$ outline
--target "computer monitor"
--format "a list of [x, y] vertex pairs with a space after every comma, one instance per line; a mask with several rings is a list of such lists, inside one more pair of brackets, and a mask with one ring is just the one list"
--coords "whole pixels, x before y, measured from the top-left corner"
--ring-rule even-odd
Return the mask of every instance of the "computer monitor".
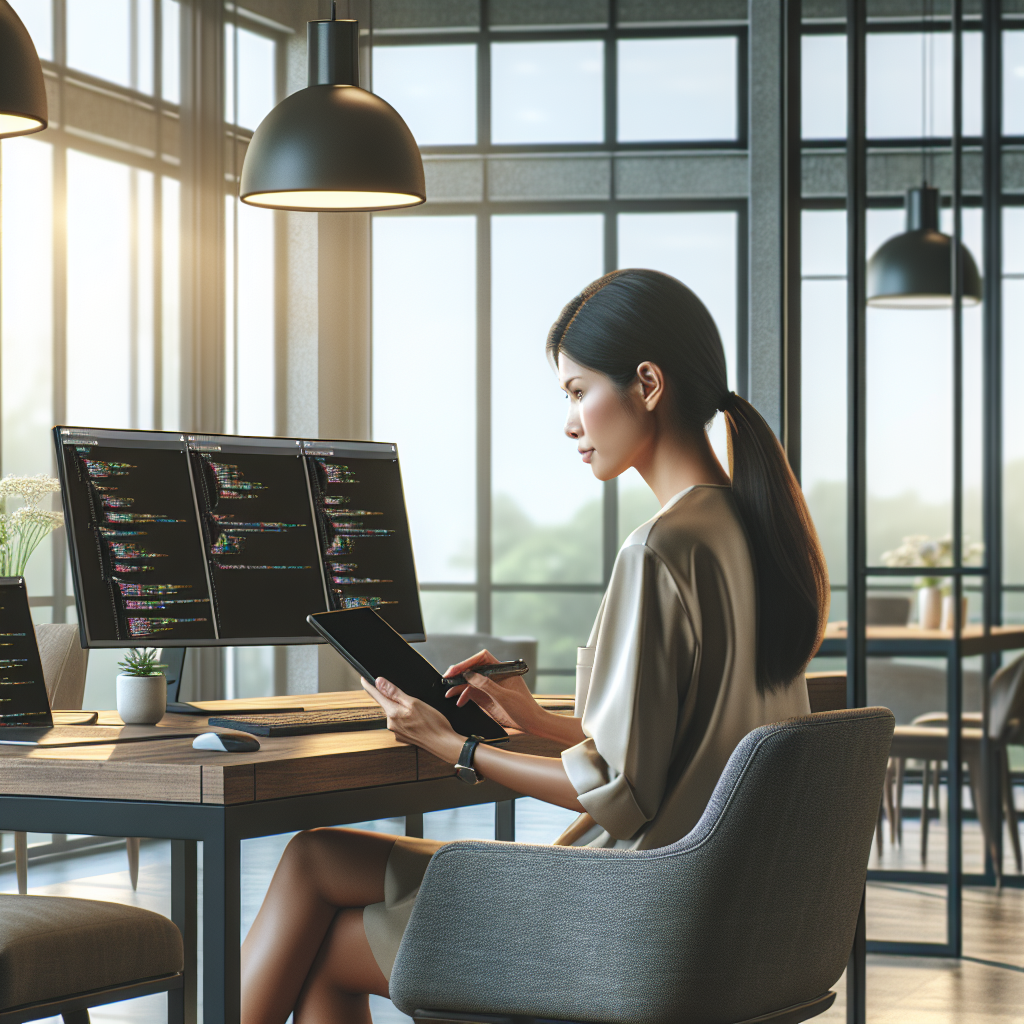
[[396, 445], [388, 443], [121, 430], [58, 426], [54, 431], [79, 625], [83, 647], [172, 647], [322, 643], [305, 619], [310, 612], [372, 606], [407, 640], [424, 640], [418, 588]]

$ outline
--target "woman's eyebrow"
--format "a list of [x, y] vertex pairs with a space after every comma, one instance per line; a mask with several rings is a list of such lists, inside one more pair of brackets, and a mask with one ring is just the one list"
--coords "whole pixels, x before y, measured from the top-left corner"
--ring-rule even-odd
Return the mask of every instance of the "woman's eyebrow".
[[568, 390], [570, 384], [574, 381], [580, 379], [578, 375], [572, 377], [567, 379], [566, 381], [562, 382], [561, 386], [563, 390]]

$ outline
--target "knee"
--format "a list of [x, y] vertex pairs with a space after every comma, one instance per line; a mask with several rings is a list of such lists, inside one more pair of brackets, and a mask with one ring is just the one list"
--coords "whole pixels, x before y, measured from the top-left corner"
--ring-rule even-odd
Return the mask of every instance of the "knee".
[[325, 861], [328, 849], [336, 844], [336, 830], [321, 828], [299, 832], [289, 842], [281, 858], [281, 868], [291, 874], [312, 881]]

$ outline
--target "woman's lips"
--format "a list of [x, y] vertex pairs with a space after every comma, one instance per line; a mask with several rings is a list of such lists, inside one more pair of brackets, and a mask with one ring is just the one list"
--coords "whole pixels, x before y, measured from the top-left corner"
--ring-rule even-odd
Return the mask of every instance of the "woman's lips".
[[582, 457], [583, 463], [589, 464], [591, 460], [594, 451], [591, 447], [591, 449], [579, 450]]

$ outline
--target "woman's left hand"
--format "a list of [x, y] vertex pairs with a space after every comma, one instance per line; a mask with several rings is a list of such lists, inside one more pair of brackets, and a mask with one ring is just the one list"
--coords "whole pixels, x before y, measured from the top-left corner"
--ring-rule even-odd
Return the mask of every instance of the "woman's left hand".
[[423, 749], [455, 765], [465, 740], [452, 727], [444, 715], [429, 705], [405, 693], [396, 685], [383, 677], [378, 677], [374, 686], [366, 680], [361, 680], [363, 688], [381, 705], [387, 716], [387, 728], [400, 740]]

